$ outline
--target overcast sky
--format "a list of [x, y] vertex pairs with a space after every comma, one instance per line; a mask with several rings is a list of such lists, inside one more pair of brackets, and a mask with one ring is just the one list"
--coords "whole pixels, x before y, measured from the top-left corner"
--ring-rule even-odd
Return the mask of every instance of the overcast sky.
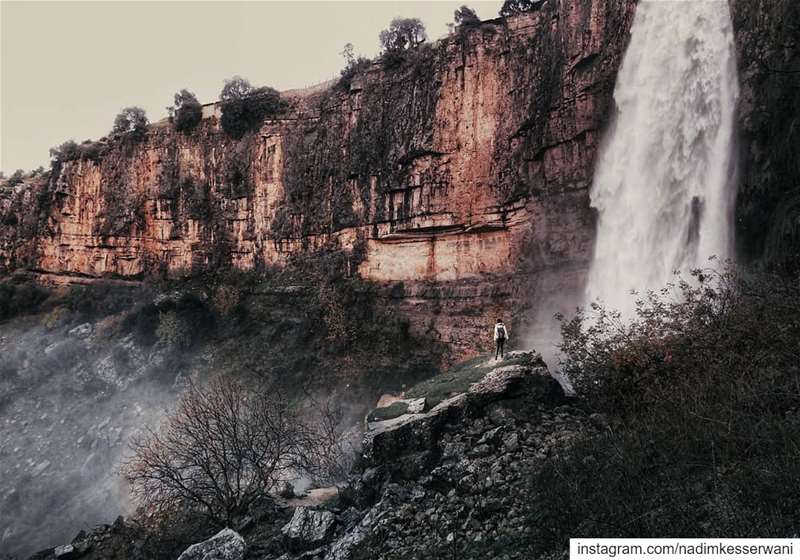
[[[225, 79], [239, 74], [255, 85], [269, 85], [281, 90], [307, 86], [335, 77], [343, 65], [340, 53], [344, 44], [351, 41], [359, 54], [372, 57], [378, 53], [377, 35], [395, 15], [420, 17], [426, 25], [431, 40], [446, 34], [454, 10], [466, 1], [342, 1], [209, 2], [189, 1], [157, 2], [65, 2], [1, 1], [0, 8], [0, 167], [7, 175], [17, 168], [30, 169], [49, 163], [48, 149], [70, 138], [80, 141], [99, 138], [110, 130], [114, 117], [123, 106], [143, 106], [152, 122], [163, 118], [175, 92], [186, 86], [204, 103], [216, 99]], [[502, 0], [467, 1], [484, 20], [496, 17]]]

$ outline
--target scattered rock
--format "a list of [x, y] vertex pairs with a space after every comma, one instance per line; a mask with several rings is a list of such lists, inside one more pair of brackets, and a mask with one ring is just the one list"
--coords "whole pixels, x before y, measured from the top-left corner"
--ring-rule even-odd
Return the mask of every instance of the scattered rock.
[[295, 511], [293, 517], [281, 530], [291, 550], [298, 551], [313, 549], [324, 543], [330, 538], [336, 519], [333, 513], [328, 511], [314, 510], [304, 507], [297, 507]]
[[242, 560], [244, 556], [245, 542], [243, 538], [236, 532], [230, 528], [226, 528], [207, 540], [190, 546], [179, 556], [178, 560]]
[[63, 560], [69, 560], [76, 556], [74, 545], [68, 544], [66, 545], [59, 546], [54, 549], [54, 554], [55, 558]]
[[68, 333], [70, 335], [79, 338], [85, 338], [92, 334], [93, 328], [92, 323], [84, 323], [69, 330]]

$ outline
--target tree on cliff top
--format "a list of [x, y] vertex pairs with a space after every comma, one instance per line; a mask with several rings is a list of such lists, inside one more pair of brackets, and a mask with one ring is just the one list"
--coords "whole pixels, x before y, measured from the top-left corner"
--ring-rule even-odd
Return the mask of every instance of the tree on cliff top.
[[454, 21], [456, 26], [463, 27], [468, 27], [480, 24], [481, 21], [474, 10], [463, 4], [460, 8], [454, 11]]
[[416, 18], [402, 18], [396, 17], [391, 22], [389, 28], [381, 31], [379, 37], [380, 44], [383, 50], [387, 52], [392, 51], [397, 51], [415, 47], [424, 42], [427, 38], [424, 25], [420, 19]]
[[276, 115], [285, 105], [278, 91], [270, 87], [254, 88], [249, 81], [238, 76], [234, 76], [231, 80], [226, 80], [219, 97], [221, 105], [222, 114], [221, 123], [224, 131], [235, 138], [241, 138], [245, 133], [258, 127], [265, 118]]
[[345, 60], [345, 66], [340, 73], [340, 79], [337, 85], [346, 91], [350, 88], [353, 78], [360, 72], [368, 68], [373, 63], [370, 59], [356, 55], [352, 43], [347, 43], [340, 54]]
[[427, 38], [423, 23], [417, 18], [398, 18], [392, 20], [388, 29], [382, 30], [379, 36], [379, 40], [382, 50], [381, 62], [385, 70], [391, 70], [400, 67], [406, 59], [406, 51], [419, 46], [424, 43]]
[[175, 126], [176, 131], [181, 132], [189, 132], [195, 128], [202, 118], [202, 106], [195, 95], [186, 89], [183, 89], [174, 95], [174, 104], [167, 108]]
[[123, 109], [116, 117], [111, 132], [112, 135], [120, 135], [130, 133], [137, 137], [141, 137], [145, 133], [148, 122], [144, 109], [137, 107], [128, 107]]
[[507, 17], [533, 10], [541, 7], [545, 0], [505, 0], [499, 12], [502, 17]]

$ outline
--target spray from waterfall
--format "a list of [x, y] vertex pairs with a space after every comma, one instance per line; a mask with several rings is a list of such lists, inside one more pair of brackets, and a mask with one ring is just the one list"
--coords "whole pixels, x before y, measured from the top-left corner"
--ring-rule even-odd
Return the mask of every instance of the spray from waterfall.
[[644, 0], [637, 6], [629, 44], [616, 83], [614, 97], [618, 111], [599, 156], [591, 193], [591, 202], [598, 212], [598, 229], [595, 250], [585, 293], [589, 301], [599, 300], [629, 316], [635, 303], [629, 292], [658, 288], [669, 282], [676, 270], [684, 272], [705, 265], [709, 257], [727, 258], [730, 254], [731, 232], [734, 118], [738, 89], [732, 28], [727, 0], [666, 1]]

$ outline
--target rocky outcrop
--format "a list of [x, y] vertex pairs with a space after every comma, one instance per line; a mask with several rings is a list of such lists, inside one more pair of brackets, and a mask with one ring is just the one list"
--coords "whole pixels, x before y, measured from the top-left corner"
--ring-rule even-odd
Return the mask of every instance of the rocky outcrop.
[[115, 139], [98, 142], [95, 153], [54, 166], [50, 175], [0, 198], [0, 213], [6, 224], [0, 237], [0, 266], [33, 268], [55, 273], [135, 278], [154, 273], [171, 273], [227, 265], [248, 269], [284, 262], [290, 255], [333, 244], [350, 252], [353, 271], [370, 280], [387, 283], [388, 301], [412, 319], [412, 327], [450, 343], [459, 356], [477, 350], [476, 333], [493, 314], [523, 318], [556, 277], [559, 292], [579, 285], [591, 253], [592, 219], [587, 197], [598, 141], [611, 109], [611, 96], [635, 2], [573, 2], [547, 2], [531, 13], [486, 22], [409, 53], [398, 68], [384, 69], [379, 62], [355, 78], [347, 89], [335, 87], [303, 97], [287, 95], [292, 109], [237, 141], [220, 130], [218, 112], [211, 109], [197, 131], [179, 135], [167, 121], [150, 126], [145, 140]]
[[315, 548], [325, 543], [331, 535], [336, 521], [335, 515], [328, 511], [318, 511], [302, 506], [295, 509], [292, 519], [283, 527], [282, 532], [291, 551], [302, 551]]
[[[336, 494], [316, 505], [285, 503], [264, 496], [243, 518], [233, 520], [232, 527], [186, 549], [178, 560], [211, 559], [284, 560], [375, 560], [460, 557], [465, 559], [494, 558], [523, 559], [532, 557], [526, 535], [530, 529], [530, 475], [576, 440], [605, 430], [603, 422], [589, 416], [563, 395], [557, 382], [547, 376], [538, 354], [519, 352], [497, 361], [485, 355], [408, 389], [410, 393], [427, 395], [409, 400], [428, 403], [422, 412], [406, 412], [392, 420], [371, 423], [365, 435], [362, 460]], [[59, 549], [70, 548], [73, 560], [150, 560], [159, 548], [136, 523], [127, 524], [120, 518], [114, 525], [99, 527], [89, 534], [83, 532]], [[35, 556], [36, 560], [54, 560], [56, 548], [51, 548]], [[203, 536], [213, 535], [217, 528], [202, 526], [194, 529]]]
[[586, 414], [566, 402], [558, 384], [544, 372], [536, 354], [519, 354], [488, 367], [485, 359], [459, 371], [458, 376], [468, 381], [475, 370], [483, 374], [464, 392], [450, 396], [425, 414], [409, 413], [392, 421], [373, 423], [365, 437], [363, 470], [354, 476], [345, 492], [354, 505], [339, 514], [343, 529], [336, 540], [313, 556], [324, 560], [426, 558], [531, 558], [525, 535], [530, 522], [528, 516], [530, 496], [525, 491], [527, 479], [547, 457], [552, 457], [577, 437], [597, 432]]
[[212, 537], [200, 543], [195, 544], [186, 549], [179, 557], [178, 560], [242, 560], [244, 556], [245, 546], [245, 541], [237, 532], [229, 528], [225, 528]]

